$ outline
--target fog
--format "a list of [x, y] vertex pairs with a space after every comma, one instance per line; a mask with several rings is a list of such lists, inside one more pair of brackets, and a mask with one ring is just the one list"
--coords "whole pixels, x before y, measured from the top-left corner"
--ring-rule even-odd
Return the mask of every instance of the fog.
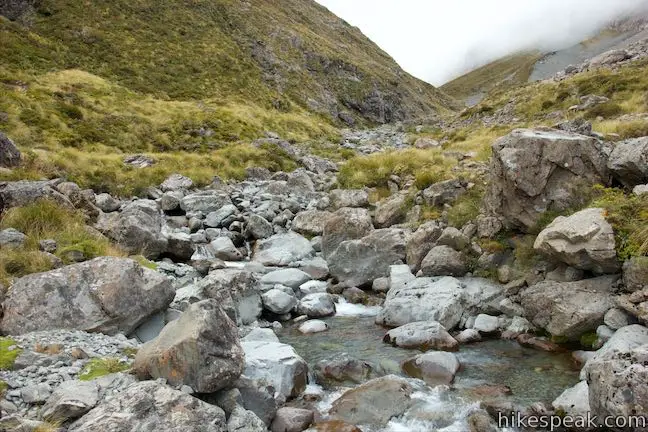
[[408, 72], [435, 85], [440, 85], [469, 70], [511, 53], [529, 49], [554, 50], [570, 46], [592, 35], [606, 23], [648, 6], [648, 0], [397, 0], [316, 0], [349, 23], [360, 28], [364, 33], [388, 53]]

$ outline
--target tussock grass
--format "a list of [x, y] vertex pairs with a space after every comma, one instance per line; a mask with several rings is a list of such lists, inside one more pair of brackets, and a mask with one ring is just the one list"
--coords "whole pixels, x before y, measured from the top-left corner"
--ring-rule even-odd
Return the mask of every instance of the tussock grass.
[[[23, 350], [17, 347], [17, 342], [11, 338], [5, 337], [0, 337], [0, 370], [11, 370], [17, 357], [19, 356], [22, 351]], [[9, 349], [13, 347], [13, 349]]]
[[450, 226], [460, 229], [467, 223], [476, 219], [480, 212], [482, 202], [484, 193], [484, 188], [480, 186], [475, 186], [456, 200], [448, 211], [448, 222]]
[[114, 373], [122, 372], [128, 370], [132, 365], [128, 362], [124, 362], [117, 358], [92, 358], [86, 365], [79, 375], [79, 380], [84, 381], [90, 381], [97, 378]]
[[606, 134], [617, 134], [619, 140], [648, 136], [648, 120], [635, 120], [629, 121], [609, 120], [605, 120], [601, 122], [594, 122], [593, 125], [594, 130]]

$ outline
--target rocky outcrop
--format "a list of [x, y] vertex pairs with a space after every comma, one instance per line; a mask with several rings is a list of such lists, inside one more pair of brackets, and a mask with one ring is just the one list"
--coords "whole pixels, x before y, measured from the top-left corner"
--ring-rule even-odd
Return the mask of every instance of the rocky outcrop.
[[584, 333], [593, 331], [602, 324], [605, 313], [615, 305], [613, 294], [613, 284], [617, 281], [617, 276], [605, 276], [597, 278], [574, 282], [564, 282], [544, 281], [521, 291], [521, 304], [526, 313], [526, 317], [535, 325], [545, 329], [554, 336], [562, 337], [572, 340], [578, 340]]
[[387, 228], [373, 231], [367, 236], [357, 240], [344, 241], [331, 253], [327, 257], [330, 274], [345, 286], [362, 286], [370, 283], [375, 279], [388, 276], [389, 266], [402, 263], [405, 259], [405, 248], [408, 232], [404, 230]]
[[502, 217], [509, 226], [527, 231], [536, 225], [541, 214], [547, 211], [563, 211], [582, 203], [586, 198], [584, 191], [594, 184], [607, 184], [609, 180], [607, 161], [610, 149], [604, 144], [592, 137], [548, 129], [519, 129], [494, 142], [490, 170], [490, 184], [484, 200], [485, 206], [489, 213]]
[[9, 168], [15, 167], [19, 165], [21, 160], [21, 154], [20, 152], [11, 139], [10, 139], [4, 134], [0, 131], [0, 167]]
[[87, 414], [71, 425], [68, 430], [72, 432], [85, 432], [105, 430], [126, 431], [153, 430], [175, 432], [227, 432], [225, 413], [221, 408], [204, 402], [194, 397], [155, 381], [148, 381], [133, 384], [114, 397], [105, 400]]
[[233, 384], [243, 371], [244, 359], [243, 351], [240, 345], [236, 326], [223, 311], [215, 300], [207, 300], [194, 304], [177, 319], [166, 325], [158, 337], [144, 344], [138, 352], [134, 362], [134, 369], [141, 379], [152, 378], [164, 378], [173, 386], [187, 385], [198, 393], [212, 393]]
[[578, 212], [568, 217], [558, 217], [537, 236], [534, 245], [534, 249], [553, 259], [567, 264], [577, 269], [591, 271], [598, 274], [611, 273], [617, 273], [620, 269], [620, 264], [617, 258], [614, 232], [611, 226], [604, 217], [604, 210], [600, 208], [590, 208]]
[[648, 137], [643, 137], [624, 141], [617, 144], [611, 154], [608, 163], [608, 167], [614, 176], [620, 183], [629, 188], [639, 185], [644, 184], [648, 182]]
[[4, 303], [4, 314], [0, 327], [5, 334], [20, 334], [32, 331], [52, 329], [74, 329], [111, 334], [120, 333], [131, 334], [141, 323], [154, 314], [165, 309], [172, 302], [174, 294], [170, 280], [161, 274], [143, 267], [133, 260], [109, 257], [108, 256], [46, 272], [26, 276], [15, 281], [12, 289]]
[[13, 182], [0, 182], [0, 210], [6, 210], [10, 208], [25, 206], [32, 204], [39, 200], [46, 198], [52, 200], [58, 204], [71, 210], [75, 207], [66, 196], [56, 190], [52, 182], [44, 181], [30, 181], [22, 180]]

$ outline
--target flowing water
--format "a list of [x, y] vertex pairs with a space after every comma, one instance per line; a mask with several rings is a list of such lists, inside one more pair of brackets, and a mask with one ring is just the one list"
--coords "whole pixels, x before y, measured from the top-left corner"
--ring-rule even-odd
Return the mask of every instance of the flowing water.
[[[573, 368], [570, 355], [550, 353], [525, 348], [514, 342], [502, 340], [488, 340], [474, 344], [462, 345], [457, 356], [463, 366], [451, 387], [443, 386], [431, 388], [419, 380], [409, 379], [415, 390], [413, 397], [417, 403], [400, 419], [391, 421], [384, 431], [396, 432], [467, 431], [466, 416], [477, 407], [480, 400], [488, 400], [488, 396], [474, 394], [485, 385], [504, 385], [510, 387], [512, 394], [507, 396], [495, 395], [491, 399], [503, 398], [524, 405], [540, 401], [550, 402], [566, 389], [578, 383], [578, 371]], [[379, 307], [371, 308], [340, 302], [336, 316], [325, 319], [331, 329], [322, 333], [303, 335], [297, 331], [296, 326], [283, 329], [278, 335], [282, 342], [289, 344], [312, 366], [320, 360], [328, 359], [339, 353], [346, 353], [358, 359], [366, 361], [388, 373], [401, 375], [400, 362], [417, 354], [419, 352], [394, 347], [381, 341], [387, 330], [374, 324], [374, 316], [378, 313]], [[333, 400], [341, 395], [345, 388], [327, 394], [317, 407], [324, 416]]]

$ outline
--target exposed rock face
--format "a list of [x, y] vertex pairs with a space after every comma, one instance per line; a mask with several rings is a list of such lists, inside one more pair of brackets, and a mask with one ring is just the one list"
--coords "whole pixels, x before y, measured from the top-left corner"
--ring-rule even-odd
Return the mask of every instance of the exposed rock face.
[[642, 137], [621, 142], [616, 145], [610, 156], [608, 163], [608, 167], [616, 179], [626, 187], [631, 188], [648, 182], [648, 137]]
[[624, 327], [615, 332], [607, 342], [587, 360], [581, 372], [581, 379], [585, 379], [592, 363], [600, 359], [604, 359], [609, 355], [616, 353], [622, 353], [627, 354], [636, 348], [648, 344], [648, 328], [636, 324]]
[[616, 256], [615, 239], [612, 227], [603, 216], [604, 210], [599, 208], [590, 208], [578, 212], [568, 217], [558, 217], [544, 230], [537, 237], [534, 245], [534, 249], [556, 260], [567, 264], [578, 269], [591, 271], [598, 274], [609, 273], [617, 273], [620, 269], [620, 264]]
[[134, 362], [134, 368], [140, 378], [164, 378], [173, 386], [187, 385], [199, 393], [212, 393], [230, 385], [242, 374], [244, 363], [244, 355], [238, 339], [238, 330], [236, 326], [214, 300], [207, 300], [194, 304], [176, 320], [166, 325], [158, 337], [144, 344], [138, 352]]
[[65, 328], [112, 334], [119, 332], [130, 334], [143, 322], [152, 315], [165, 309], [173, 299], [174, 293], [170, 280], [161, 274], [141, 266], [134, 260], [110, 257], [103, 257], [43, 273], [26, 276], [15, 281], [12, 289], [4, 304], [4, 315], [0, 326], [3, 332], [9, 334], [20, 334], [32, 331]]
[[130, 254], [136, 255], [141, 254], [150, 259], [154, 259], [167, 250], [168, 242], [162, 233], [162, 225], [163, 221], [161, 213], [156, 203], [150, 200], [137, 200], [126, 205], [121, 212], [116, 212], [105, 214], [101, 214], [96, 224], [96, 228], [111, 239], [116, 242]]
[[12, 168], [19, 165], [21, 160], [21, 154], [11, 139], [10, 139], [4, 134], [0, 131], [0, 167]]
[[573, 340], [578, 340], [584, 333], [595, 330], [598, 326], [602, 324], [605, 313], [614, 306], [613, 285], [617, 278], [616, 276], [604, 276], [597, 278], [574, 282], [561, 283], [552, 281], [545, 281], [528, 288], [521, 292], [521, 304], [526, 312], [526, 317], [535, 325], [545, 329], [555, 336], [561, 336]]
[[192, 396], [154, 381], [147, 381], [134, 384], [115, 396], [105, 400], [87, 414], [70, 426], [69, 431], [74, 432], [87, 432], [104, 430], [109, 431], [138, 431], [151, 430], [175, 432], [227, 432], [225, 414], [221, 408], [206, 403]]
[[562, 211], [581, 203], [586, 199], [582, 191], [597, 183], [607, 184], [609, 179], [607, 160], [610, 149], [604, 144], [591, 137], [550, 129], [519, 129], [494, 142], [490, 170], [491, 176], [490, 185], [484, 200], [485, 206], [489, 213], [503, 217], [509, 226], [524, 230], [528, 230], [535, 226], [541, 214], [547, 211]]
[[368, 211], [364, 209], [348, 208], [342, 208], [335, 212], [328, 220], [324, 226], [322, 238], [322, 253], [325, 258], [335, 251], [342, 242], [361, 238], [369, 234], [373, 229], [372, 221]]
[[360, 286], [370, 283], [375, 279], [388, 276], [390, 265], [402, 263], [405, 259], [405, 247], [408, 233], [402, 229], [390, 229], [374, 230], [367, 236], [357, 240], [350, 240], [342, 242], [327, 258], [330, 274], [340, 282], [348, 286]]
[[284, 234], [278, 234], [263, 240], [257, 242], [254, 251], [252, 258], [264, 265], [271, 266], [287, 266], [292, 263], [314, 255], [315, 251], [310, 243], [307, 239], [296, 233], [292, 232]]
[[376, 323], [392, 327], [398, 327], [412, 322], [423, 321], [437, 321], [447, 330], [453, 329], [459, 322], [464, 309], [466, 292], [459, 281], [452, 277], [443, 277], [441, 278], [417, 278], [401, 287], [392, 287], [388, 293], [382, 309], [376, 319]]
[[416, 348], [424, 351], [431, 350], [457, 351], [459, 344], [445, 329], [442, 325], [434, 321], [423, 321], [421, 322], [414, 322], [391, 330], [386, 333], [383, 339], [384, 342], [389, 343], [402, 348]]
[[638, 291], [648, 287], [648, 257], [633, 257], [625, 262], [623, 266], [623, 282], [625, 291], [630, 292]]
[[413, 403], [410, 397], [413, 391], [412, 387], [402, 378], [392, 375], [374, 379], [354, 389], [347, 392], [335, 401], [329, 413], [332, 417], [353, 424], [383, 426], [387, 424], [392, 417], [396, 417], [404, 413]]

